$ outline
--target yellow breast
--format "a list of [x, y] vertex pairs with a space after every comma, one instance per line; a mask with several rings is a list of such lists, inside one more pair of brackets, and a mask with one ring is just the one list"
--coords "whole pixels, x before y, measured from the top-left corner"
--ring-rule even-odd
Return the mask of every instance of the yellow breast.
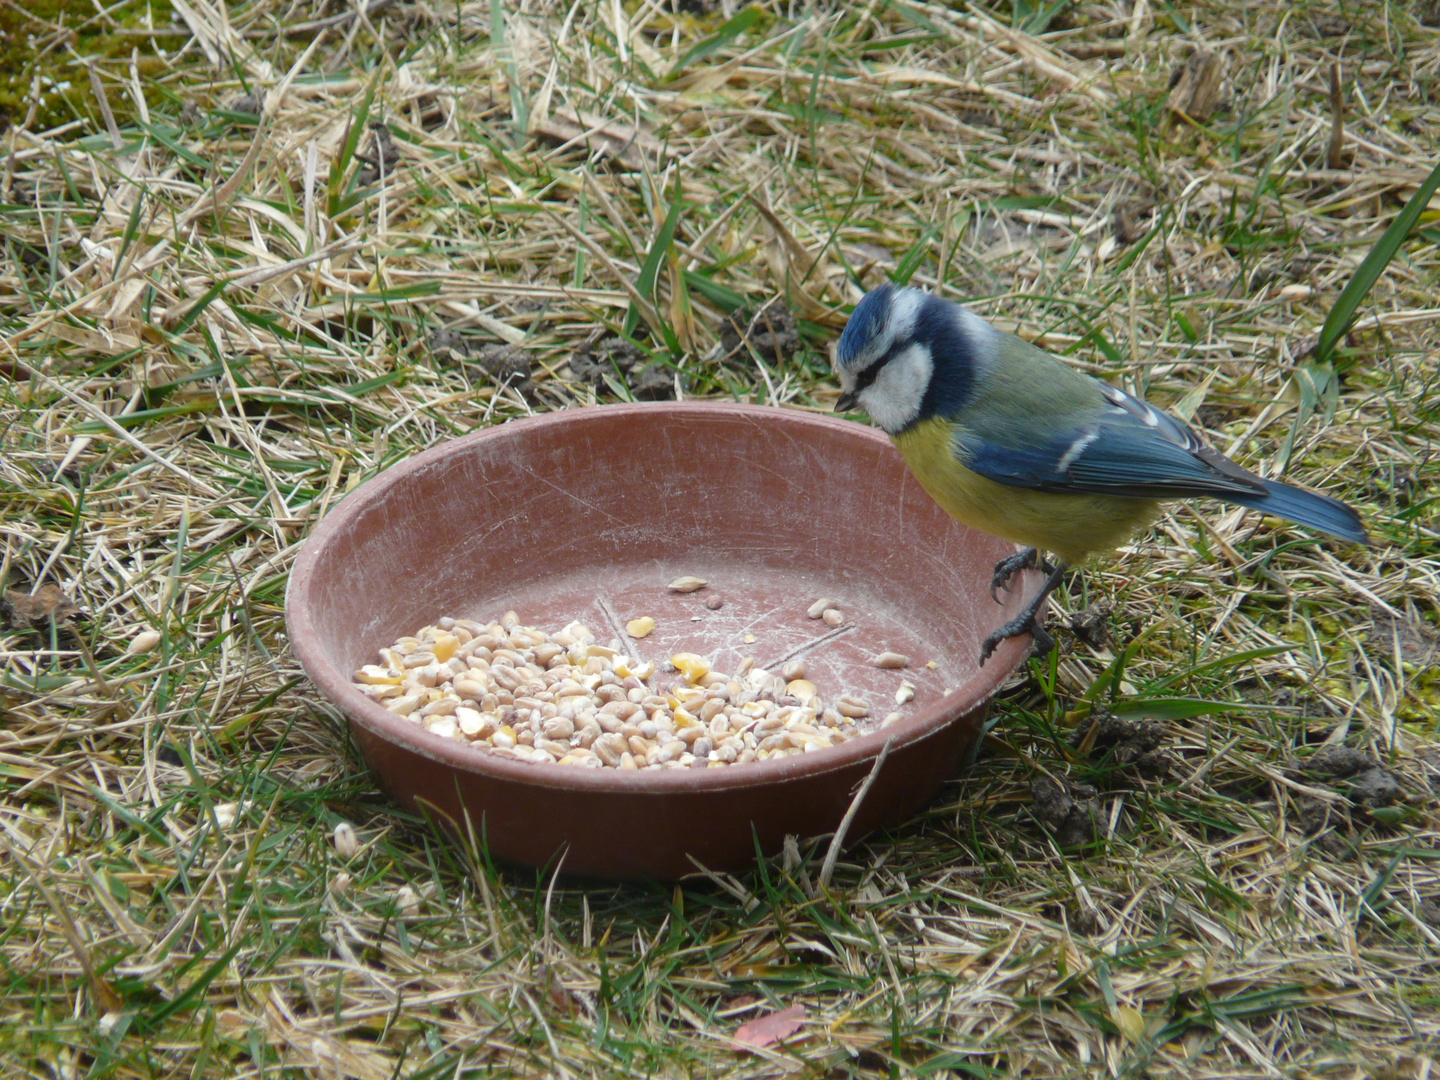
[[1077, 564], [1092, 552], [1110, 551], [1155, 518], [1159, 505], [1151, 500], [1088, 494], [1057, 494], [1004, 485], [967, 470], [954, 456], [950, 423], [933, 417], [892, 438], [913, 475], [936, 502], [955, 519], [972, 528], [1024, 545], [1052, 552], [1069, 565]]

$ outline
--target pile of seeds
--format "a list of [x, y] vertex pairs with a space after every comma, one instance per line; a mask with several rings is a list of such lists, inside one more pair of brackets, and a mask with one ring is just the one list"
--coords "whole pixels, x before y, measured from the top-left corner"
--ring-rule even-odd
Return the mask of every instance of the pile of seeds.
[[[871, 729], [869, 702], [846, 693], [827, 705], [804, 675], [802, 661], [792, 660], [774, 674], [745, 659], [732, 675], [714, 671], [708, 659], [689, 652], [673, 656], [667, 673], [656, 675], [653, 664], [626, 655], [618, 640], [603, 646], [583, 624], [573, 622], [555, 635], [522, 624], [513, 611], [495, 623], [446, 618], [380, 651], [381, 663], [363, 666], [354, 676], [354, 686], [392, 712], [441, 735], [462, 740], [519, 761], [627, 769], [724, 766], [805, 753], [842, 743]], [[909, 664], [900, 654], [882, 653], [872, 661], [879, 667], [898, 668]], [[903, 681], [896, 695], [897, 704], [913, 699], [914, 687]], [[894, 723], [902, 714], [891, 711], [878, 726]]]

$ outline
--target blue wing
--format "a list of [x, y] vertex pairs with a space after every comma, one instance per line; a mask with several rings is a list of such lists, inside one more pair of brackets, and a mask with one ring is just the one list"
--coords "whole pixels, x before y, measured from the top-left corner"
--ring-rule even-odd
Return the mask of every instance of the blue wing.
[[1189, 427], [1126, 393], [1096, 381], [1102, 405], [1077, 424], [1072, 412], [1043, 440], [1022, 443], [1003, 429], [986, 431], [963, 425], [957, 426], [956, 447], [959, 458], [970, 470], [1002, 484], [1050, 492], [1102, 494], [1142, 498], [1163, 499], [1205, 495], [1228, 497], [1264, 492], [1265, 482], [1204, 445]]
[[1092, 413], [1082, 422], [1060, 423], [1047, 439], [1022, 442], [1003, 427], [981, 430], [957, 422], [954, 448], [959, 459], [972, 471], [1002, 484], [1055, 493], [1098, 494], [1161, 500], [1206, 495], [1285, 518], [1358, 543], [1369, 543], [1361, 518], [1353, 509], [1334, 499], [1257, 476], [1205, 445], [1187, 425], [1112, 387], [1095, 381], [1104, 402], [1098, 416]]

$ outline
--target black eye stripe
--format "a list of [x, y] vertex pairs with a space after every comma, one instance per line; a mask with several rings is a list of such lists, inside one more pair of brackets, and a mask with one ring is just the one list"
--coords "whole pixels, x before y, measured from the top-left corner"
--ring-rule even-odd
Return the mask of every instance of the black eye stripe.
[[900, 351], [900, 346], [898, 342], [890, 348], [880, 359], [860, 373], [857, 377], [854, 392], [858, 393], [872, 385], [880, 372]]

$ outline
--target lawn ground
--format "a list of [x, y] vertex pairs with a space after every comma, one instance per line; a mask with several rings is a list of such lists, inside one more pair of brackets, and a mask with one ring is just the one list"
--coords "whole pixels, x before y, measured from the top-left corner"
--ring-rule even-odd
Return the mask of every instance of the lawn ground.
[[[1440, 14], [1433, 3], [1095, 2], [1003, 5], [765, 3], [741, 10], [661, 3], [288, 3], [173, 2], [7, 10], [26, 27], [35, 109], [11, 106], [0, 189], [0, 916], [0, 1072], [33, 1077], [890, 1077], [935, 1076], [1415, 1077], [1432, 1076], [1440, 1018], [1440, 776], [1436, 498], [1440, 491], [1440, 223], [1424, 214], [1332, 347], [1321, 330], [1356, 269], [1440, 159]], [[975, 763], [909, 825], [852, 847], [821, 890], [822, 839], [742, 874], [667, 885], [607, 885], [492, 864], [387, 801], [365, 771], [336, 712], [310, 688], [286, 647], [282, 614], [287, 571], [313, 525], [356, 485], [423, 447], [518, 415], [636, 397], [713, 397], [828, 411], [837, 396], [828, 353], [850, 303], [887, 276], [940, 290], [1093, 373], [1184, 415], [1242, 465], [1324, 490], [1360, 508], [1376, 542], [1366, 551], [1216, 504], [1177, 508], [1057, 599], [1059, 650], [1007, 686]], [[783, 1045], [736, 1050], [739, 1025], [799, 1005], [807, 1020]], [[744, 342], [723, 324], [776, 300]], [[360, 841], [348, 858], [333, 843], [342, 821]]]

